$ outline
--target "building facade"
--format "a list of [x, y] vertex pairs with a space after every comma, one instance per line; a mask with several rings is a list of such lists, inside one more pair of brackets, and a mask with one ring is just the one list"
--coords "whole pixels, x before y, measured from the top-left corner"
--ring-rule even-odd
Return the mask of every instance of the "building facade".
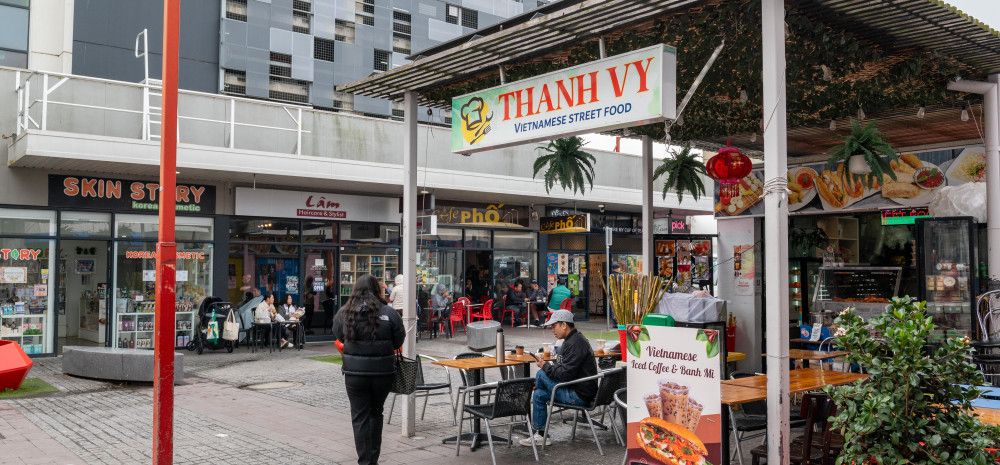
[[[177, 347], [187, 345], [198, 322], [194, 315], [205, 296], [216, 296], [235, 303], [268, 291], [306, 308], [310, 337], [328, 337], [330, 318], [358, 276], [369, 272], [390, 284], [399, 270], [400, 198], [403, 180], [401, 122], [394, 121], [391, 102], [353, 102], [351, 108], [317, 100], [318, 91], [374, 71], [376, 50], [390, 50], [390, 61], [403, 59], [406, 43], [393, 26], [410, 13], [410, 52], [507, 16], [535, 7], [527, 2], [457, 2], [415, 1], [294, 2], [246, 0], [246, 20], [239, 20], [241, 1], [182, 2], [181, 79], [178, 129], [178, 238]], [[0, 73], [0, 233], [0, 338], [18, 340], [31, 354], [55, 354], [64, 344], [101, 344], [119, 347], [151, 347], [159, 151], [160, 91], [155, 80], [144, 80], [143, 60], [136, 57], [136, 32], [148, 28], [149, 76], [158, 76], [159, 1], [61, 0], [0, 0], [0, 7], [19, 10], [0, 17], [0, 51], [6, 59]], [[539, 220], [555, 208], [590, 211], [592, 215], [626, 219], [641, 206], [640, 161], [638, 156], [593, 150], [598, 164], [593, 188], [584, 195], [547, 190], [532, 176], [536, 145], [494, 150], [466, 157], [449, 152], [449, 130], [436, 123], [419, 127], [419, 181], [425, 217], [436, 216], [438, 227], [422, 233], [418, 251], [421, 304], [441, 285], [459, 294], [497, 292], [514, 279], [546, 279], [549, 242], [559, 251], [577, 250], [571, 240], [556, 240], [539, 233]], [[711, 201], [656, 197], [656, 207], [679, 215], [711, 212]], [[309, 100], [272, 97], [272, 82], [287, 83], [287, 79], [308, 81]], [[246, 72], [245, 92], [225, 92], [226, 69]], [[638, 254], [633, 230], [618, 237], [613, 254]], [[334, 67], [317, 59], [317, 40], [332, 37]], [[225, 33], [246, 27], [246, 45], [234, 46]], [[286, 55], [291, 45], [291, 59], [270, 60], [272, 54]], [[353, 44], [343, 28], [353, 21]]]

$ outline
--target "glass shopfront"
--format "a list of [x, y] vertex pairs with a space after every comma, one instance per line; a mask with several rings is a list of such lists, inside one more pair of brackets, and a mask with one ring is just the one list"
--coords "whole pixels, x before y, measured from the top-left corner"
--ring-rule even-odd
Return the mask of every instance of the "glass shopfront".
[[22, 210], [1, 208], [0, 213], [0, 339], [16, 341], [27, 354], [41, 354], [54, 352], [53, 337], [55, 324], [54, 301], [51, 273], [55, 265], [55, 250], [56, 216], [53, 211]]

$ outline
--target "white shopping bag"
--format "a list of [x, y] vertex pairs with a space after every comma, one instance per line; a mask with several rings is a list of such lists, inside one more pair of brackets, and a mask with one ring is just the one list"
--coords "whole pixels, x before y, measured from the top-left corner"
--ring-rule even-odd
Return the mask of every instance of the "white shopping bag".
[[232, 311], [230, 311], [224, 324], [222, 339], [229, 341], [235, 341], [238, 339], [240, 327], [236, 319], [235, 313]]

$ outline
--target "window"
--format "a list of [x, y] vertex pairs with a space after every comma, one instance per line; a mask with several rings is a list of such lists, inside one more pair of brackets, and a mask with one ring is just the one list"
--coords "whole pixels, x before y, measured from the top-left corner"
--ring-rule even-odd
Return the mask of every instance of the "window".
[[388, 71], [389, 67], [390, 57], [391, 56], [390, 52], [384, 50], [374, 49], [374, 71]]
[[337, 19], [335, 22], [335, 40], [347, 43], [354, 43], [355, 39], [355, 23], [348, 21]]
[[478, 28], [478, 11], [473, 9], [465, 8], [449, 4], [446, 7], [446, 22], [453, 24], [460, 24], [465, 27], [476, 29]]
[[334, 62], [335, 51], [334, 50], [334, 41], [324, 39], [318, 38], [314, 38], [314, 58], [318, 60]]
[[276, 100], [298, 103], [308, 103], [309, 99], [309, 82], [282, 77], [271, 76], [269, 90], [269, 98]]
[[494, 247], [498, 248], [528, 250], [537, 248], [537, 237], [534, 232], [506, 231], [495, 231], [494, 238]]
[[407, 54], [411, 54], [411, 35], [412, 31], [411, 22], [411, 15], [405, 11], [393, 10], [393, 51], [397, 53]]
[[[0, 53], [5, 52], [22, 52], [26, 54], [28, 47], [28, 26], [29, 10], [25, 7], [8, 6], [0, 2]], [[5, 58], [4, 61], [20, 61], [12, 57], [10, 58]]]
[[347, 111], [353, 111], [354, 107], [354, 95], [352, 94], [342, 92], [334, 91], [333, 94], [333, 105], [334, 109], [338, 110]]
[[402, 102], [398, 102], [394, 101], [392, 104], [391, 116], [393, 120], [402, 121], [405, 115], [404, 107]]
[[226, 0], [226, 18], [228, 19], [245, 22], [247, 21], [247, 0]]
[[452, 119], [450, 116], [446, 116], [445, 118], [444, 116], [444, 123], [448, 125], [451, 125], [452, 121]]
[[291, 77], [291, 55], [272, 52], [270, 54], [270, 76]]
[[356, 0], [356, 5], [355, 9], [356, 15], [356, 23], [359, 23], [370, 26], [374, 26], [375, 10], [374, 0]]
[[228, 70], [224, 70], [224, 81], [223, 92], [232, 94], [245, 95], [246, 93], [246, 71]]
[[311, 27], [311, 2], [304, 0], [293, 0], [293, 31], [309, 35]]
[[448, 4], [446, 7], [446, 20], [448, 23], [457, 24], [459, 23], [459, 19], [461, 15], [461, 8], [457, 6]]

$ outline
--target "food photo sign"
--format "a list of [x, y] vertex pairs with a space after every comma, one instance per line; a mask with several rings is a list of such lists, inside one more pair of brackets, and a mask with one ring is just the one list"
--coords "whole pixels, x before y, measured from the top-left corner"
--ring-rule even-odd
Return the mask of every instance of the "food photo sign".
[[[984, 146], [956, 149], [901, 153], [898, 160], [890, 162], [897, 180], [885, 179], [869, 188], [858, 182], [852, 182], [844, 162], [829, 168], [825, 162], [791, 167], [787, 173], [789, 194], [788, 205], [790, 214], [806, 214], [876, 210], [895, 207], [921, 207], [929, 205], [940, 187], [985, 181], [986, 160]], [[722, 199], [717, 186], [715, 193], [715, 214], [717, 218], [756, 216], [763, 216], [763, 171], [758, 169], [739, 182], [739, 194], [729, 199]]]
[[720, 463], [722, 431], [721, 412], [721, 386], [720, 340], [718, 331], [701, 329], [651, 326], [630, 327], [628, 383], [627, 436], [627, 460], [629, 464], [663, 465], [711, 465]]

